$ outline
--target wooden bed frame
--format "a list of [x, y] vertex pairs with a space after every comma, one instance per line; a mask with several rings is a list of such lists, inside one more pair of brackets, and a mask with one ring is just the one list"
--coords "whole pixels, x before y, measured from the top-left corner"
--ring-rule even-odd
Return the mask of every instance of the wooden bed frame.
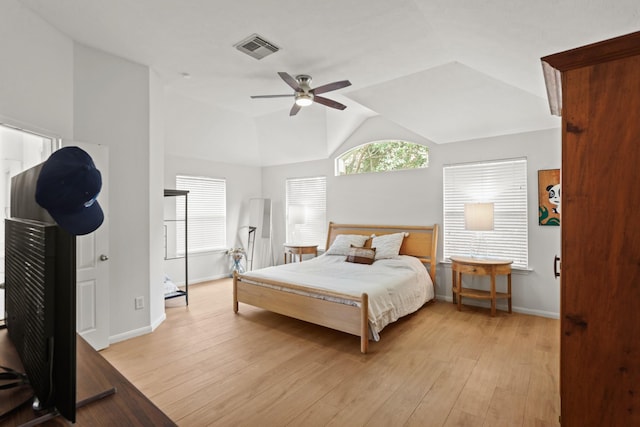
[[[334, 297], [353, 302], [355, 305], [340, 303], [298, 294], [255, 284], [256, 280], [234, 272], [233, 281], [233, 311], [238, 314], [239, 302], [251, 305], [301, 320], [360, 336], [361, 352], [366, 353], [368, 349], [369, 326], [368, 319], [368, 296], [365, 292], [359, 297], [272, 280], [261, 279], [259, 283], [295, 290], [300, 290], [318, 295]], [[415, 256], [424, 263], [435, 287], [436, 279], [436, 266], [438, 226], [400, 226], [339, 224], [329, 223], [326, 248], [328, 248], [338, 234], [381, 235], [402, 232], [410, 233], [404, 240], [399, 254]], [[365, 246], [370, 246], [372, 239], [368, 239]]]

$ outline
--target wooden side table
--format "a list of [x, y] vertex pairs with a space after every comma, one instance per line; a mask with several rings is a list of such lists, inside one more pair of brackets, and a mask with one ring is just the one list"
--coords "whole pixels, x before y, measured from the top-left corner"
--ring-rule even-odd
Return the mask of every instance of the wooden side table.
[[318, 245], [304, 245], [284, 243], [284, 263], [293, 262], [296, 256], [298, 257], [298, 261], [301, 262], [302, 260], [302, 255], [307, 254], [312, 254], [317, 257], [317, 251]]
[[[491, 301], [491, 316], [495, 316], [496, 310], [496, 300], [499, 298], [508, 300], [508, 312], [512, 313], [511, 280], [511, 265], [513, 261], [509, 260], [487, 259], [483, 259], [467, 257], [451, 257], [452, 265], [452, 285], [454, 304], [457, 298], [458, 311], [461, 311], [461, 303], [462, 297], [481, 299], [487, 299]], [[491, 278], [491, 286], [490, 291], [487, 291], [462, 287], [462, 274], [488, 276]], [[507, 292], [505, 293], [496, 291], [496, 275], [507, 275]]]

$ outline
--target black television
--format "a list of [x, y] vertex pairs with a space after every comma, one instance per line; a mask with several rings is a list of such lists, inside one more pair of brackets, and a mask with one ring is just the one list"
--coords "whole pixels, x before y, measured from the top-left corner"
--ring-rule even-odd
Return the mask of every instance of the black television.
[[34, 407], [36, 415], [51, 416], [61, 415], [71, 422], [75, 422], [76, 412], [76, 238], [57, 225], [44, 209], [40, 208], [35, 201], [35, 185], [42, 163], [12, 178], [11, 189], [11, 217], [5, 220], [5, 320], [9, 338], [16, 348], [30, 385], [34, 392]]

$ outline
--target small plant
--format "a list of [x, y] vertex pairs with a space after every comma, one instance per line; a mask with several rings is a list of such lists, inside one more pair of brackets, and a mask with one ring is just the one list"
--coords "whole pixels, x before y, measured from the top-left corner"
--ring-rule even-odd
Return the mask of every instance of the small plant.
[[226, 254], [231, 256], [232, 257], [234, 261], [240, 261], [245, 255], [245, 250], [242, 248], [231, 248], [226, 251]]
[[233, 275], [233, 271], [240, 273], [244, 273], [245, 269], [240, 261], [244, 258], [246, 254], [244, 248], [231, 248], [226, 251], [226, 254], [232, 258], [233, 262], [231, 268]]

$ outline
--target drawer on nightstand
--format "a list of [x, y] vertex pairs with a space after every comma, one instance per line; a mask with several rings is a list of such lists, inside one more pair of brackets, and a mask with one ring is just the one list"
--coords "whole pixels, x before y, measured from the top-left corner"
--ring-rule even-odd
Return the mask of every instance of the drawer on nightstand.
[[463, 274], [478, 275], [491, 275], [491, 266], [470, 265], [460, 264], [455, 264], [454, 268], [458, 272]]

